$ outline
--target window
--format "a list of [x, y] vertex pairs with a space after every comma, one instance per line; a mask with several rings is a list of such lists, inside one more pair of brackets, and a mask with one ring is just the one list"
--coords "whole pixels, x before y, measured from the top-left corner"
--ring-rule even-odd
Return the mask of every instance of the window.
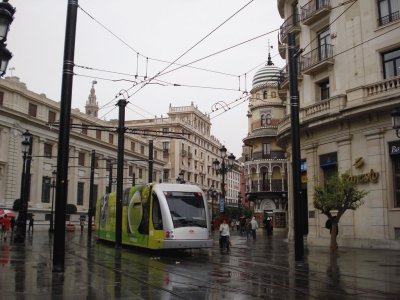
[[386, 79], [398, 76], [400, 75], [400, 49], [396, 49], [396, 50], [384, 53], [382, 56], [384, 72], [384, 78]]
[[135, 149], [135, 143], [131, 141], [131, 151], [133, 151], [134, 153]]
[[267, 125], [271, 125], [271, 114], [267, 114], [266, 117], [266, 123]]
[[145, 148], [142, 144], [140, 147], [140, 153], [143, 154], [144, 154], [145, 150]]
[[0, 92], [0, 106], [3, 106], [4, 104], [3, 105], [4, 93], [2, 92]]
[[262, 146], [262, 152], [263, 150], [262, 154], [265, 155], [269, 155], [271, 150], [271, 145], [268, 143], [263, 143]]
[[326, 59], [331, 56], [330, 53], [330, 30], [329, 28], [325, 28], [324, 30], [319, 33], [318, 34], [318, 46], [319, 56], [319, 60], [323, 60]]
[[271, 96], [272, 98], [276, 98], [276, 92], [271, 92]]
[[169, 132], [169, 128], [162, 128], [162, 130], [163, 134], [167, 134]]
[[82, 134], [87, 135], [87, 130], [88, 126], [84, 124], [82, 124]]
[[330, 177], [337, 174], [338, 173], [337, 158], [337, 153], [335, 152], [336, 153], [332, 153], [321, 155], [320, 158], [320, 168], [321, 168], [323, 172], [323, 176], [324, 184], [325, 185]]
[[52, 158], [52, 145], [47, 143], [45, 143], [44, 146], [44, 157], [48, 158]]
[[169, 170], [165, 170], [164, 168], [163, 175], [163, 181], [166, 182], [168, 181], [169, 177]]
[[129, 166], [128, 167], [128, 176], [132, 176], [133, 174], [133, 166], [131, 165]]
[[264, 91], [263, 94], [263, 99], [267, 99], [268, 95], [267, 91]]
[[28, 112], [29, 116], [36, 117], [37, 115], [37, 105], [30, 103], [29, 104], [29, 108]]
[[56, 120], [56, 112], [49, 110], [48, 115], [48, 122], [50, 123], [54, 123]]
[[163, 142], [162, 144], [162, 148], [164, 152], [168, 152], [169, 148], [169, 142]]
[[42, 178], [42, 200], [41, 198], [42, 203], [50, 203], [50, 196], [51, 182], [51, 178], [46, 176]]
[[330, 99], [328, 98], [330, 97], [329, 90], [329, 81], [325, 81], [320, 83], [319, 84], [320, 96], [320, 100]]
[[266, 116], [267, 115], [263, 114], [261, 116], [261, 127], [265, 127], [266, 125]]
[[138, 170], [139, 173], [138, 176], [139, 179], [143, 179], [143, 171], [140, 167]]
[[102, 140], [101, 139], [101, 130], [96, 130], [96, 139]]
[[394, 190], [395, 194], [394, 201], [394, 207], [399, 208], [400, 206], [400, 157], [397, 157], [393, 159], [394, 183]]
[[378, 22], [379, 26], [381, 26], [400, 19], [399, 10], [399, 0], [378, 0], [379, 17]]
[[114, 135], [111, 133], [109, 133], [109, 142], [110, 144], [114, 144]]
[[79, 152], [78, 159], [78, 165], [81, 166], [85, 166], [85, 153], [83, 152]]
[[84, 193], [84, 183], [82, 182], [78, 182], [77, 191], [77, 205], [83, 205]]
[[152, 193], [153, 202], [152, 209], [152, 216], [153, 226], [155, 230], [162, 230], [163, 228], [162, 220], [162, 216], [159, 201], [157, 195], [154, 193]]

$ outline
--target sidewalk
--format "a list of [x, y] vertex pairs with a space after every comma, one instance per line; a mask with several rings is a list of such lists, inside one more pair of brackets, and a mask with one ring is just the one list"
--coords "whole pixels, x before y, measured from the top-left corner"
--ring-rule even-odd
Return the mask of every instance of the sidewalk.
[[305, 262], [299, 263], [294, 262], [294, 245], [286, 242], [284, 236], [276, 233], [271, 237], [267, 237], [263, 230], [259, 230], [255, 241], [239, 235], [236, 231], [232, 233], [232, 249], [230, 254], [220, 253], [217, 241], [219, 236], [214, 235], [214, 247], [209, 250], [197, 250], [182, 252], [172, 251], [166, 252], [142, 251], [135, 249], [116, 249], [111, 245], [94, 242], [88, 245], [86, 232], [82, 234], [78, 231], [66, 234], [65, 273], [52, 273], [52, 239], [47, 230], [37, 230], [32, 234], [27, 235], [25, 246], [8, 241], [0, 241], [0, 299], [75, 299], [256, 299], [400, 299], [400, 254], [396, 251], [339, 248], [337, 259], [331, 259], [327, 248], [306, 248]]

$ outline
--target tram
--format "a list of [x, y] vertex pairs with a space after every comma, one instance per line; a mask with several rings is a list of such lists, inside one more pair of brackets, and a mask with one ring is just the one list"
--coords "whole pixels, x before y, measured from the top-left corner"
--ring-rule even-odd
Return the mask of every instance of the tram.
[[[160, 183], [153, 183], [139, 186], [134, 186], [124, 190], [122, 220], [122, 244], [152, 249], [175, 249], [208, 248], [212, 247], [211, 230], [207, 202], [201, 189], [195, 185]], [[99, 198], [96, 204], [96, 213], [95, 218], [97, 239], [115, 242], [116, 212], [116, 193], [112, 192]]]

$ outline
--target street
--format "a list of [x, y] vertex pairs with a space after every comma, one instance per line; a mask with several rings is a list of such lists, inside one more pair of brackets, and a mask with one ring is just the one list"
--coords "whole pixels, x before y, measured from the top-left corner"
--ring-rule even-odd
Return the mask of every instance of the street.
[[231, 254], [220, 253], [217, 234], [214, 235], [214, 247], [208, 250], [195, 250], [159, 252], [125, 248], [117, 250], [113, 245], [93, 242], [88, 246], [86, 231], [83, 235], [78, 231], [67, 234], [65, 261], [65, 273], [52, 273], [52, 238], [46, 230], [38, 229], [32, 234], [27, 235], [26, 246], [0, 241], [0, 299], [261, 299], [400, 299], [400, 255], [395, 251], [339, 248], [337, 259], [330, 259], [329, 249], [315, 247], [306, 250], [306, 260], [302, 263], [294, 263], [294, 245], [287, 242], [283, 233], [276, 233], [270, 238], [262, 229], [258, 230], [256, 240], [247, 240], [245, 236], [240, 236], [237, 231], [233, 231]]

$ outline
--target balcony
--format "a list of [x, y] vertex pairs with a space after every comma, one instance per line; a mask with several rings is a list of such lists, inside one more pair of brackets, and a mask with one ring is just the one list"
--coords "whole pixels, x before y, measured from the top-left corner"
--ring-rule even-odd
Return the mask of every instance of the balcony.
[[253, 155], [251, 156], [247, 156], [245, 157], [245, 161], [260, 160], [268, 159], [273, 160], [282, 159], [286, 159], [285, 154], [285, 152], [281, 151], [272, 151], [268, 154], [267, 154], [260, 152], [253, 152]]
[[372, 84], [367, 85], [363, 88], [364, 90], [364, 99], [367, 101], [372, 101], [376, 100], [385, 99], [389, 97], [398, 97], [398, 96], [400, 92], [400, 76], [390, 78], [382, 81], [376, 82]]
[[[285, 90], [289, 88], [289, 70], [288, 65], [285, 65], [280, 71], [279, 91], [280, 90]], [[297, 78], [298, 80], [302, 80], [303, 78], [301, 74], [301, 70], [303, 69], [303, 62], [302, 60], [298, 60], [297, 65]]]
[[189, 159], [192, 159], [193, 157], [193, 153], [192, 152], [188, 152], [187, 154]]
[[280, 55], [282, 59], [286, 59], [286, 47], [287, 45], [281, 42], [279, 38], [279, 33], [278, 35], [278, 50]]
[[248, 192], [252, 193], [263, 192], [286, 192], [287, 190], [287, 180], [283, 179], [269, 179], [265, 180], [259, 180], [261, 181], [256, 180], [252, 180], [251, 182], [251, 186], [246, 186], [247, 193]]
[[324, 44], [302, 56], [302, 70], [304, 74], [309, 75], [314, 75], [322, 70], [326, 70], [329, 66], [334, 64], [333, 54], [334, 46], [329, 44]]
[[304, 25], [310, 25], [320, 20], [325, 16], [329, 14], [331, 10], [331, 7], [330, 0], [312, 0], [306, 4], [302, 7], [301, 8], [301, 20]]
[[181, 156], [184, 157], [188, 155], [187, 151], [185, 150], [181, 150]]
[[296, 33], [300, 32], [300, 14], [297, 14], [290, 16], [282, 25], [280, 28], [280, 41], [283, 43], [287, 43], [287, 39], [288, 33]]
[[379, 26], [382, 26], [390, 23], [393, 22], [400, 20], [400, 15], [399, 10], [388, 15], [382, 17], [378, 19], [378, 22]]

